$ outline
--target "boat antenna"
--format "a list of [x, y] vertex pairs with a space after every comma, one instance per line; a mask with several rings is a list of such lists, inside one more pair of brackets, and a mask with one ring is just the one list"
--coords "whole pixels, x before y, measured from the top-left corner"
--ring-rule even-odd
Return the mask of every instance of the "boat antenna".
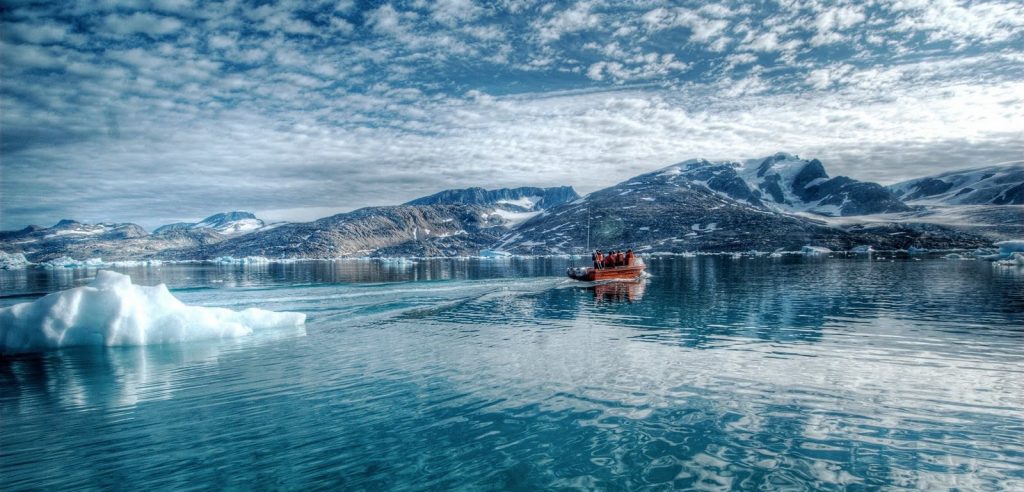
[[590, 209], [588, 206], [587, 211], [587, 235], [586, 252], [590, 252], [590, 218], [591, 220], [590, 213]]

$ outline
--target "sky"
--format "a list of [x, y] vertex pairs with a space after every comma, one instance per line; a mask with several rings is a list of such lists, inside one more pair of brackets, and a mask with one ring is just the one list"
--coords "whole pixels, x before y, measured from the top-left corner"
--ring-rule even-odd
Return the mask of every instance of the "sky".
[[269, 220], [308, 220], [365, 206], [397, 204], [448, 188], [572, 185], [583, 194], [689, 158], [744, 160], [783, 151], [822, 160], [829, 173], [887, 184], [914, 177], [1024, 158], [1024, 2], [929, 0], [833, 2], [818, 1], [652, 2], [493, 0], [275, 2], [164, 0], [113, 0], [42, 2], [0, 0], [0, 230], [51, 224], [64, 217], [90, 222], [134, 222], [148, 228], [231, 210], [250, 210]]

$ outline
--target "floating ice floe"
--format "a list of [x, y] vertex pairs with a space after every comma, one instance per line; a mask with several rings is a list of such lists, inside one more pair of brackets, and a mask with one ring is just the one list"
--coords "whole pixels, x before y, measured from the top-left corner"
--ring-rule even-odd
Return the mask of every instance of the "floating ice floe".
[[928, 249], [924, 248], [919, 248], [915, 246], [911, 246], [906, 249], [907, 253], [911, 255], [924, 254], [928, 252]]
[[872, 246], [868, 245], [860, 245], [855, 247], [850, 250], [851, 253], [864, 254], [868, 254], [872, 253], [876, 251]]
[[252, 308], [241, 311], [212, 307], [189, 306], [174, 297], [163, 284], [151, 287], [132, 284], [129, 276], [110, 271], [101, 270], [90, 284], [50, 294], [33, 302], [22, 303], [0, 309], [0, 353], [6, 354], [32, 352], [71, 346], [96, 345], [106, 346], [145, 345], [247, 336], [258, 330], [299, 326], [305, 322], [305, 315], [301, 313], [268, 311]]
[[825, 247], [805, 245], [801, 249], [801, 254], [808, 255], [826, 255], [832, 253], [831, 249]]
[[1024, 253], [1024, 239], [1019, 239], [1017, 240], [1010, 240], [998, 242], [993, 244], [999, 248], [999, 255], [1007, 258], [1013, 255], [1013, 253]]
[[1024, 264], [1024, 260], [1019, 260], [1024, 257], [1024, 239], [996, 242], [994, 245], [999, 248], [997, 252], [990, 250], [979, 249], [974, 252], [975, 256], [980, 259], [999, 262], [1000, 264], [1009, 265]]
[[237, 258], [230, 256], [222, 256], [214, 259], [213, 262], [219, 264], [246, 265], [263, 265], [272, 263], [272, 260], [261, 256], [249, 256]]
[[510, 253], [505, 251], [495, 250], [481, 250], [479, 256], [482, 258], [508, 258], [514, 256]]
[[8, 253], [0, 251], [0, 270], [9, 270], [26, 268], [31, 265], [31, 264], [22, 253]]

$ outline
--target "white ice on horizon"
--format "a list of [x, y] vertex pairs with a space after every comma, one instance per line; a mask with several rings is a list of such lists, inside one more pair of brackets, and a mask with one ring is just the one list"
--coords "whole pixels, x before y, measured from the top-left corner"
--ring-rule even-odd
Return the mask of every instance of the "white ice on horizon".
[[801, 253], [805, 255], [823, 255], [827, 254], [832, 253], [831, 249], [825, 247], [806, 245], [801, 248]]
[[0, 353], [5, 354], [33, 352], [72, 346], [95, 345], [113, 346], [159, 344], [247, 336], [258, 330], [298, 326], [305, 322], [305, 313], [273, 312], [254, 308], [238, 311], [223, 308], [186, 305], [171, 294], [165, 285], [143, 286], [132, 284], [129, 276], [101, 269], [91, 284], [50, 294], [37, 300], [0, 309]]

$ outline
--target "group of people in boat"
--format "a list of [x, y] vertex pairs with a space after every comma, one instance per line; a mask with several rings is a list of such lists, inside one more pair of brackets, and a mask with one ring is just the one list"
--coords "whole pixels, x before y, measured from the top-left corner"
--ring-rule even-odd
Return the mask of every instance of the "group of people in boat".
[[606, 254], [599, 250], [592, 254], [592, 259], [594, 263], [594, 267], [599, 269], [621, 267], [634, 265], [635, 256], [632, 250], [630, 249], [624, 252], [619, 250], [612, 251]]

